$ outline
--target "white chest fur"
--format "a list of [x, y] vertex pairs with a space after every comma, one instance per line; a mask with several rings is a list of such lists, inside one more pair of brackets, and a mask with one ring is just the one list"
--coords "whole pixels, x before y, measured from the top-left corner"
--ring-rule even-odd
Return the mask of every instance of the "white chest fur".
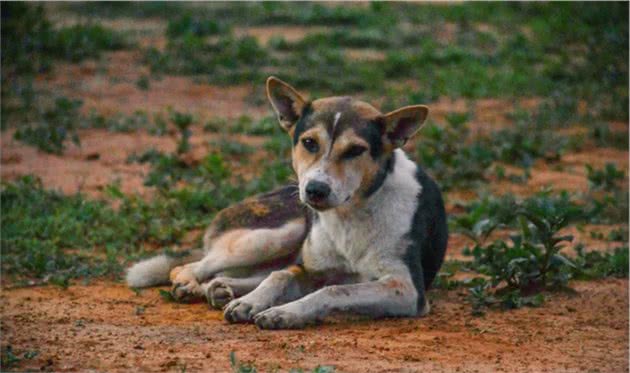
[[408, 244], [405, 235], [410, 231], [413, 217], [417, 208], [417, 196], [423, 190], [416, 178], [416, 166], [405, 154], [402, 150], [396, 150], [394, 168], [378, 191], [373, 194], [362, 208], [342, 217], [334, 210], [318, 213], [318, 218], [314, 223], [308, 240], [303, 249], [303, 258], [306, 269], [316, 271], [337, 270], [369, 276], [378, 276], [387, 271], [387, 267], [400, 261]]

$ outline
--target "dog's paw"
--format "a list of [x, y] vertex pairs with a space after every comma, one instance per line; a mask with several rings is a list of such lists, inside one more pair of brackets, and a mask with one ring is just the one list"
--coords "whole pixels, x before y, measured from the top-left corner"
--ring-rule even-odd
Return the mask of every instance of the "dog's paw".
[[214, 278], [208, 285], [205, 292], [207, 301], [210, 306], [216, 309], [220, 309], [236, 298], [234, 292], [228, 283], [221, 278]]
[[193, 276], [192, 268], [188, 266], [181, 267], [176, 267], [177, 271], [173, 270], [171, 273], [172, 285], [171, 293], [174, 299], [179, 302], [191, 302], [199, 300], [202, 298], [203, 294], [202, 290], [194, 275]]
[[307, 323], [305, 319], [293, 312], [283, 309], [283, 307], [275, 307], [259, 313], [254, 317], [254, 321], [257, 326], [262, 329], [301, 329], [305, 327]]
[[261, 304], [257, 304], [253, 302], [250, 302], [243, 298], [239, 298], [231, 301], [225, 308], [224, 313], [224, 319], [231, 323], [245, 323], [252, 322], [255, 315], [267, 308], [267, 307]]

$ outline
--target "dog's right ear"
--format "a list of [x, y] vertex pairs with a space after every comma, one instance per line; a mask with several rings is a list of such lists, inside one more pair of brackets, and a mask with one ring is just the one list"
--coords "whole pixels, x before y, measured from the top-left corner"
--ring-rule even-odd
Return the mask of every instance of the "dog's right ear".
[[290, 85], [275, 77], [271, 76], [267, 80], [266, 84], [267, 96], [273, 108], [277, 115], [279, 121], [284, 130], [291, 131], [299, 119], [306, 104], [306, 100], [292, 87]]

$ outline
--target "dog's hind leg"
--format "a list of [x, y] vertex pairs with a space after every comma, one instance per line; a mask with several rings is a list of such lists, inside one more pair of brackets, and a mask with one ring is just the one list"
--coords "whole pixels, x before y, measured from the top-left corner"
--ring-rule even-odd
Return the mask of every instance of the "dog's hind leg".
[[177, 268], [175, 273], [171, 276], [173, 284], [173, 296], [179, 300], [202, 297], [204, 293], [200, 286], [218, 273], [233, 270], [241, 270], [251, 273], [271, 265], [276, 261], [295, 255], [298, 251], [305, 236], [306, 222], [304, 218], [300, 218], [289, 221], [278, 228], [246, 229], [235, 229], [224, 233], [214, 239], [210, 244], [211, 248], [206, 256], [200, 261]]

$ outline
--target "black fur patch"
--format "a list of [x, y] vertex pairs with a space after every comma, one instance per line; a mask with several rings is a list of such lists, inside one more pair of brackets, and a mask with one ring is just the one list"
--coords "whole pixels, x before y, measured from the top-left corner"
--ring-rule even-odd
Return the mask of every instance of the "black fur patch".
[[369, 144], [370, 148], [370, 153], [371, 157], [375, 160], [379, 159], [383, 153], [383, 144], [382, 137], [384, 125], [380, 120], [373, 120], [362, 126], [356, 129], [357, 134], [362, 138]]
[[384, 162], [378, 172], [369, 188], [365, 191], [364, 196], [366, 198], [370, 197], [374, 193], [382, 186], [387, 176], [393, 171], [395, 162], [395, 157], [391, 154]]
[[293, 145], [295, 146], [297, 143], [301, 134], [308, 128], [308, 122], [313, 112], [311, 104], [307, 103], [304, 107], [295, 128], [293, 136]]
[[423, 188], [417, 199], [418, 205], [413, 219], [411, 231], [408, 233], [408, 237], [412, 242], [407, 249], [404, 260], [411, 273], [412, 279], [418, 294], [418, 311], [424, 305], [425, 291], [429, 288], [436, 276], [443, 262], [447, 248], [448, 232], [446, 215], [440, 190], [436, 184], [419, 166], [416, 173], [416, 178]]

